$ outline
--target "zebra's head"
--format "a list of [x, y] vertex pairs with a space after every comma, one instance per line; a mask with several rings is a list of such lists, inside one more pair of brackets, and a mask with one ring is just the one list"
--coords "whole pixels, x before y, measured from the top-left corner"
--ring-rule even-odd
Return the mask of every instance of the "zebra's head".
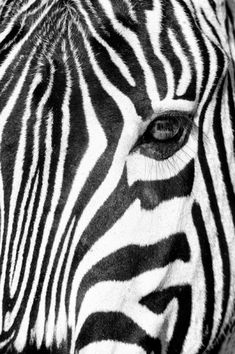
[[235, 1], [207, 0], [147, 0], [143, 1], [125, 0], [56, 0], [28, 1], [17, 2], [0, 1], [0, 208], [1, 212], [0, 265], [0, 348], [4, 354], [10, 347], [19, 352], [34, 344], [37, 348], [50, 347], [56, 352], [85, 354], [136, 353], [201, 354], [214, 346], [232, 320], [235, 295], [234, 254], [235, 243], [234, 152], [235, 107], [234, 98], [234, 21]]

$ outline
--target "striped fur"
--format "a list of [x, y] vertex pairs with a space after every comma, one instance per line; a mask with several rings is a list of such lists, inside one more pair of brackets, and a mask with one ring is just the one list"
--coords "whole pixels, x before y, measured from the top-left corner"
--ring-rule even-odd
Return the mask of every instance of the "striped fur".
[[[234, 69], [235, 47], [235, 0], [0, 0], [0, 353], [36, 352], [51, 349], [53, 353], [106, 354], [168, 353], [173, 354], [233, 353], [233, 333], [235, 290], [235, 82]], [[175, 119], [185, 118], [184, 123], [191, 122], [191, 131], [183, 146], [164, 158], [161, 154], [162, 145], [146, 144], [145, 133], [155, 120], [169, 115]]]

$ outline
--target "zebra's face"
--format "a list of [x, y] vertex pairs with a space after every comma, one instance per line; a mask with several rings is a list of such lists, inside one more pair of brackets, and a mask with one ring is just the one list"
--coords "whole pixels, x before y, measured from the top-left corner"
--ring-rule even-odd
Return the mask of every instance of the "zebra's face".
[[67, 353], [125, 353], [202, 354], [221, 333], [231, 318], [234, 281], [230, 271], [235, 266], [232, 251], [234, 244], [234, 194], [232, 176], [234, 164], [232, 119], [234, 83], [231, 11], [223, 1], [189, 0], [150, 1], [110, 0], [76, 0], [60, 4], [54, 0], [37, 5], [25, 2], [19, 10], [11, 9], [16, 26], [2, 25], [10, 44], [0, 67], [1, 111], [0, 131], [1, 143], [0, 188], [3, 193], [0, 202], [1, 211], [0, 306], [0, 349], [13, 345], [19, 352], [34, 341], [39, 349], [44, 342], [47, 347], [61, 348]]

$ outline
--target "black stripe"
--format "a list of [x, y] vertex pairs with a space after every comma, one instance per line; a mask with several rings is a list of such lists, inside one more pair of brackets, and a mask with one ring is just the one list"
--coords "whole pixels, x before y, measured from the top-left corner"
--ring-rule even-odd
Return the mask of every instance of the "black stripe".
[[201, 258], [204, 272], [206, 289], [205, 294], [206, 295], [205, 306], [206, 307], [203, 321], [202, 344], [198, 354], [203, 354], [205, 349], [207, 348], [211, 337], [213, 326], [214, 305], [215, 301], [214, 278], [213, 269], [212, 256], [207, 232], [205, 227], [205, 223], [203, 218], [200, 205], [194, 202], [192, 209], [192, 216], [195, 227], [197, 232], [200, 245], [201, 254]]
[[[203, 32], [200, 26], [200, 22], [196, 15], [196, 9], [194, 15], [195, 16], [193, 16], [191, 11], [185, 3], [185, 2], [181, 0], [177, 0], [177, 2], [181, 5], [183, 9], [190, 21], [195, 36], [198, 44], [201, 55], [203, 59], [203, 77], [201, 87], [200, 95], [198, 101], [200, 102], [203, 96], [206, 86], [208, 79], [208, 74], [210, 71], [210, 60], [208, 51], [205, 42], [205, 40], [202, 34]], [[193, 79], [191, 83], [195, 85], [195, 81]], [[190, 45], [189, 43], [189, 47], [190, 49]], [[196, 71], [195, 69], [195, 73], [196, 75]]]
[[216, 13], [216, 5], [214, 1], [215, 0], [208, 0], [214, 12]]
[[[162, 11], [163, 20], [163, 24], [161, 33], [160, 37], [161, 43], [163, 43], [161, 50], [162, 52], [170, 63], [173, 69], [175, 82], [177, 87], [182, 74], [182, 63], [179, 57], [175, 53], [175, 51], [169, 39], [168, 30], [171, 29], [181, 47], [181, 49], [184, 53], [190, 67], [191, 74], [192, 76], [191, 81], [185, 93], [181, 98], [194, 101], [196, 98], [196, 87], [195, 83], [197, 82], [197, 72], [195, 67], [195, 63], [193, 53], [191, 52], [190, 45], [186, 40], [185, 35], [182, 31], [179, 20], [175, 14], [174, 8], [170, 2], [166, 5], [164, 4]], [[195, 25], [195, 21], [191, 13], [186, 5], [182, 3], [180, 4], [187, 15], [189, 23], [194, 31]], [[175, 91], [175, 99], [179, 99]]]
[[136, 344], [143, 348], [147, 354], [157, 354], [161, 353], [161, 344], [159, 339], [155, 339], [151, 337], [131, 319], [127, 317], [123, 314], [118, 312], [101, 312], [90, 315], [85, 322], [79, 334], [78, 338], [76, 342], [76, 349], [78, 352], [88, 344], [105, 340], [111, 340], [113, 341], [131, 344]]
[[[177, 197], [179, 198], [188, 196], [191, 194], [194, 180], [194, 160], [191, 160], [180, 172], [173, 177], [164, 180], [148, 181], [138, 181], [134, 183], [133, 187], [135, 187], [137, 192], [138, 197], [141, 202], [141, 208], [148, 210], [154, 209], [163, 202], [170, 200]], [[177, 164], [174, 166], [170, 166], [170, 168], [177, 169]]]
[[234, 91], [232, 83], [232, 79], [229, 73], [228, 74], [228, 105], [230, 113], [230, 120], [232, 128], [233, 142], [233, 151], [235, 157], [235, 105], [234, 96], [233, 98]]
[[219, 24], [220, 22], [218, 18], [217, 11], [217, 6], [215, 1], [213, 0], [208, 0], [213, 10], [215, 15], [218, 22]]
[[[230, 174], [228, 162], [225, 145], [225, 137], [223, 135], [222, 122], [220, 121], [224, 118], [223, 115], [223, 99], [224, 85], [226, 85], [226, 80], [225, 78], [218, 93], [218, 97], [215, 109], [213, 124], [214, 133], [214, 137], [216, 142], [220, 164], [222, 174], [230, 209], [231, 211], [234, 227], [235, 225], [235, 196]], [[230, 292], [230, 280], [231, 276], [230, 271], [230, 260], [228, 246], [225, 234], [219, 234], [218, 238], [223, 262], [224, 284], [224, 292], [222, 308], [222, 319], [215, 338], [219, 335], [226, 315], [227, 305], [229, 300]], [[222, 219], [219, 227], [222, 228]], [[226, 229], [226, 224], [224, 226]], [[216, 212], [219, 213], [219, 211]]]
[[0, 49], [0, 65], [6, 58], [14, 46], [21, 41], [26, 34], [27, 33], [27, 29], [25, 27], [21, 28], [20, 25], [16, 24], [12, 29], [8, 35], [6, 36], [5, 40], [1, 42]]
[[209, 21], [203, 10], [201, 12], [203, 16], [204, 20], [210, 28], [213, 34], [217, 40], [220, 45], [221, 45], [221, 41], [219, 36], [214, 27]]

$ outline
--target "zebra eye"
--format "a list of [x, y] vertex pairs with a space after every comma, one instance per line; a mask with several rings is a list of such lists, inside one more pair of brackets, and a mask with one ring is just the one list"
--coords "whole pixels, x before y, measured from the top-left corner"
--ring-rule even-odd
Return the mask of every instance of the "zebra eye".
[[187, 142], [188, 138], [192, 125], [192, 119], [187, 115], [185, 113], [181, 114], [174, 112], [157, 118], [151, 122], [147, 129], [137, 142], [132, 152], [137, 151], [137, 150], [142, 154], [154, 159], [159, 160], [163, 160], [168, 158], [172, 156], [177, 151]]
[[181, 124], [180, 120], [171, 118], [166, 118], [168, 119], [158, 119], [154, 121], [148, 129], [148, 133], [151, 137], [157, 141], [163, 142], [165, 141], [166, 142], [172, 139], [179, 137], [179, 136], [181, 129]]

